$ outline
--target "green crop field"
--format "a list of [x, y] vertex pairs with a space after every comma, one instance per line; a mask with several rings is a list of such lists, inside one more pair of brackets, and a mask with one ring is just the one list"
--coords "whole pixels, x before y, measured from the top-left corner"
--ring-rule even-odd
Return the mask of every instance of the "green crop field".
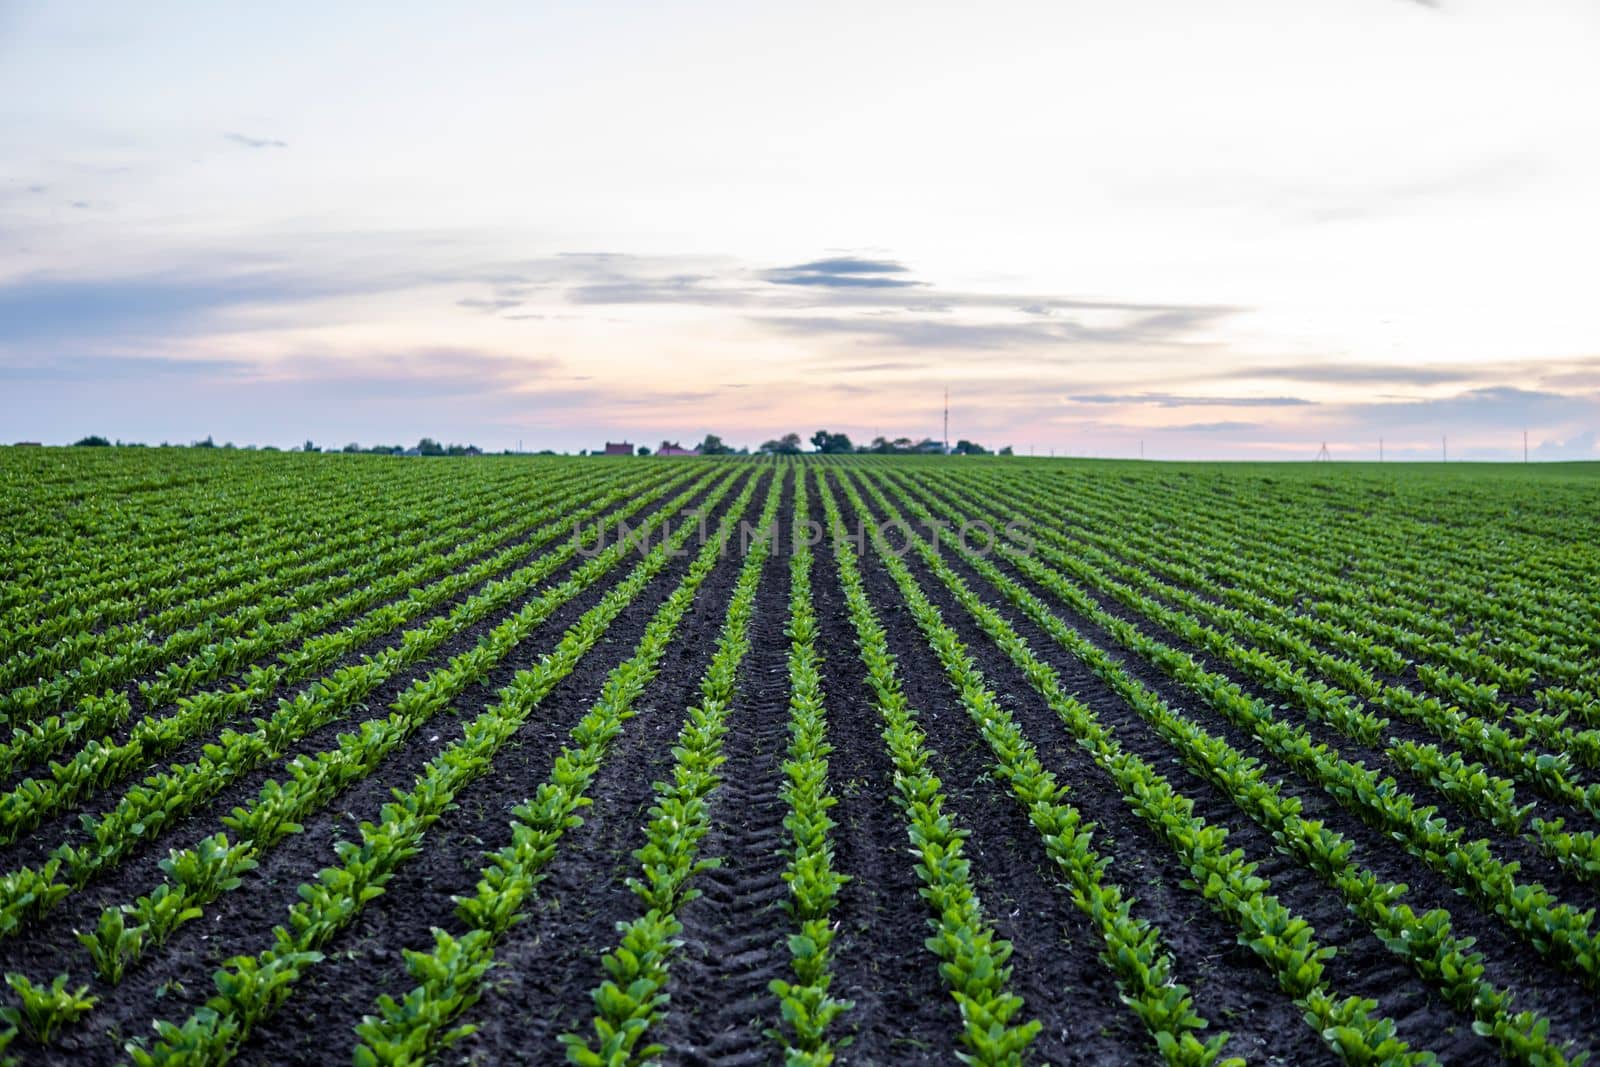
[[1600, 940], [1600, 469], [1593, 465], [1174, 464], [990, 458], [412, 458], [180, 449], [0, 449], [0, 1055], [24, 1063], [952, 1063], [1575, 1063], [1599, 1046]]

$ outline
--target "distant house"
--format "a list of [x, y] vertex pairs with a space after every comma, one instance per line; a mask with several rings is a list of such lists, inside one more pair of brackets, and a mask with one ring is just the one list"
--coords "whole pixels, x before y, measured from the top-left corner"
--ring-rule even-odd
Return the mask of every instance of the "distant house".
[[634, 454], [634, 448], [631, 443], [625, 441], [618, 443], [606, 441], [603, 454], [608, 456], [615, 455], [623, 455], [630, 456]]
[[462, 453], [465, 456], [482, 456], [483, 454], [482, 450], [478, 447], [474, 445], [468, 445]]
[[405, 457], [420, 457], [423, 453], [417, 448], [413, 447], [405, 450], [400, 454]]
[[677, 442], [663, 441], [654, 454], [660, 456], [695, 456], [699, 455], [698, 449], [684, 449]]

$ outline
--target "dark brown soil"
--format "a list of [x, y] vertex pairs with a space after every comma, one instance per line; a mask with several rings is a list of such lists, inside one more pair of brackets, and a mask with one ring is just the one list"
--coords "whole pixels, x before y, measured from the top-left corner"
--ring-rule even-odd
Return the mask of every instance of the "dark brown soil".
[[[181, 1022], [212, 993], [212, 973], [233, 954], [261, 952], [307, 880], [446, 744], [638, 562], [629, 554], [598, 583], [555, 612], [504, 663], [285, 840], [261, 853], [259, 868], [112, 987], [95, 979], [73, 931], [93, 926], [101, 908], [130, 901], [161, 882], [160, 858], [222, 828], [218, 818], [283, 772], [280, 759], [243, 777], [32, 925], [0, 942], [0, 970], [46, 980], [63, 970], [101, 999], [93, 1012], [45, 1051], [20, 1039], [8, 1050], [23, 1063], [122, 1063], [125, 1040], [151, 1037], [153, 1018]], [[501, 939], [481, 1001], [460, 1020], [476, 1029], [436, 1058], [442, 1063], [562, 1063], [562, 1033], [592, 1034], [591, 992], [606, 975], [600, 962], [640, 903], [623, 881], [634, 873], [656, 781], [671, 775], [674, 742], [715, 646], [743, 556], [732, 550], [709, 575], [595, 779], [581, 824], [567, 832], [519, 924]], [[772, 979], [789, 977], [784, 764], [788, 743], [788, 540], [766, 561], [756, 599], [751, 648], [741, 665], [702, 857], [721, 861], [695, 878], [702, 895], [681, 907], [682, 943], [670, 961], [669, 1009], [647, 1039], [665, 1046], [664, 1063], [731, 1066], [781, 1062]], [[1151, 1036], [1121, 999], [1096, 925], [1081, 911], [916, 622], [883, 559], [869, 549], [861, 570], [955, 822], [970, 832], [965, 848], [985, 917], [1013, 947], [1009, 987], [1042, 1025], [1029, 1062], [1093, 1065], [1158, 1062]], [[931, 930], [881, 728], [842, 595], [833, 546], [817, 546], [813, 580], [828, 723], [836, 869], [848, 876], [835, 908], [834, 995], [854, 1002], [834, 1028], [840, 1064], [949, 1064], [959, 1046], [960, 1014], [925, 940]], [[239, 1058], [249, 1065], [349, 1063], [360, 1017], [414, 987], [402, 950], [432, 948], [432, 929], [463, 933], [451, 898], [473, 891], [486, 854], [510, 840], [509, 810], [534, 793], [611, 669], [632, 654], [651, 616], [687, 570], [693, 549], [664, 568], [424, 838], [424, 847], [332, 942], [280, 1011], [256, 1029]], [[1191, 872], [915, 551], [902, 556], [919, 586], [973, 655], [988, 685], [1093, 828], [1093, 842], [1139, 917], [1155, 926], [1210, 1033], [1230, 1033], [1225, 1053], [1263, 1064], [1330, 1064], [1336, 1058], [1229, 921], [1186, 884]], [[1336, 951], [1325, 973], [1333, 992], [1372, 998], [1404, 1039], [1454, 1065], [1499, 1062], [1499, 1051], [1346, 909], [1341, 899], [1201, 775], [1191, 773], [1133, 708], [960, 558], [946, 551], [951, 569], [1016, 630], [1127, 749], [1157, 769], [1270, 880], [1273, 893]], [[1260, 761], [1270, 780], [1354, 844], [1354, 860], [1387, 881], [1404, 882], [1413, 909], [1448, 908], [1457, 935], [1476, 939], [1492, 981], [1551, 1020], [1556, 1037], [1594, 1047], [1590, 992], [1379, 830], [1368, 826], [1143, 658], [995, 555], [989, 558], [1171, 707]], [[404, 688], [468, 649], [528, 598], [521, 598], [391, 679], [342, 720], [306, 736], [289, 754], [325, 750], [362, 720], [381, 715]], [[1402, 783], [1571, 903], [1590, 907], [1595, 895], [1525, 843], [1502, 836], [1401, 774]], [[114, 805], [123, 783], [0, 850], [0, 870], [38, 861], [61, 840], [79, 840], [78, 814]], [[1281, 699], [1104, 594], [1086, 590], [1105, 611], [1178, 648], [1272, 706]], [[865, 486], [890, 484], [863, 467], [829, 472], [848, 522], [884, 519]], [[931, 498], [969, 513], [1010, 511], [1008, 492], [980, 502], [966, 485], [922, 478]], [[1387, 756], [1279, 708], [1349, 758], [1389, 774]], [[860, 488], [872, 514], [858, 516], [837, 487], [845, 477]], [[762, 480], [746, 513], [752, 520], [774, 467], [762, 464], [740, 474]], [[207, 739], [196, 739], [162, 762], [192, 760]], [[789, 530], [793, 489], [786, 489], [778, 524]], [[387, 634], [343, 661], [395, 643]], [[1396, 722], [1396, 736], [1424, 737], [1417, 728]]]

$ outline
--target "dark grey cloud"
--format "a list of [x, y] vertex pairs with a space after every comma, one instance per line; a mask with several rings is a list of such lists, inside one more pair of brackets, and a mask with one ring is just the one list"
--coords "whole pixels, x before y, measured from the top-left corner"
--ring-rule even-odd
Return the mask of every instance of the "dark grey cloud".
[[230, 132], [223, 135], [224, 139], [236, 144], [255, 149], [272, 148], [288, 148], [288, 143], [279, 139], [255, 137], [235, 132]]
[[811, 272], [833, 274], [870, 274], [905, 273], [909, 269], [898, 261], [867, 259], [848, 257], [836, 257], [813, 261], [779, 269], [788, 272]]
[[774, 272], [767, 275], [767, 280], [775, 284], [795, 286], [810, 286], [831, 288], [886, 289], [908, 288], [925, 284], [909, 280], [877, 276], [869, 276], [853, 274], [782, 274]]
[[1099, 394], [1075, 395], [1069, 398], [1075, 402], [1086, 404], [1150, 404], [1165, 408], [1218, 406], [1227, 407], [1280, 407], [1313, 405], [1313, 401], [1291, 396], [1257, 397], [1203, 396], [1162, 393], [1130, 393], [1126, 394]]
[[793, 286], [857, 289], [892, 289], [916, 287], [923, 284], [895, 276], [906, 273], [909, 269], [896, 261], [841, 257], [833, 257], [767, 271], [763, 275], [765, 280], [774, 284]]

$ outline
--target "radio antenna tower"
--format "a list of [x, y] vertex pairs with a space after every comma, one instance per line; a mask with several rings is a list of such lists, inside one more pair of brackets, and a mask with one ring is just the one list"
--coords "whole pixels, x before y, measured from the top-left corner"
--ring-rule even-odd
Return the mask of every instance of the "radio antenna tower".
[[1326, 442], [1323, 442], [1319, 451], [1315, 458], [1316, 461], [1331, 461], [1331, 456]]
[[948, 425], [949, 418], [948, 395], [948, 386], [944, 391], [943, 434], [943, 451], [945, 455], [949, 455], [950, 451]]

